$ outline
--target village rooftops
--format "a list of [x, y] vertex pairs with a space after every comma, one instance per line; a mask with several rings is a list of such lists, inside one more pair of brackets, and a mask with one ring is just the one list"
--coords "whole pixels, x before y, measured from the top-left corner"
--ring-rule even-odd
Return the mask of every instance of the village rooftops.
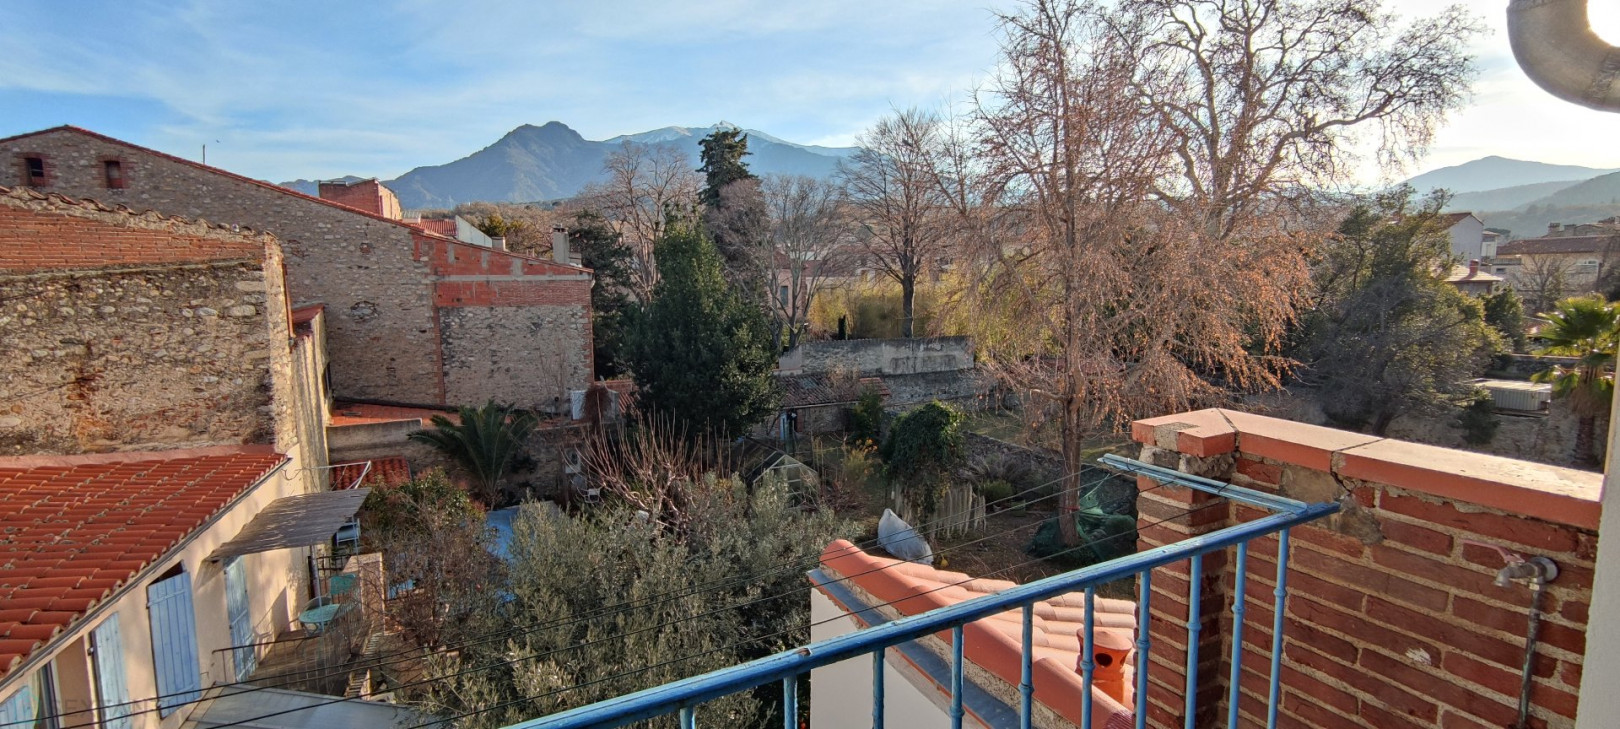
[[267, 446], [228, 446], [184, 451], [0, 458], [0, 621], [0, 678], [130, 583], [142, 571], [157, 564], [240, 497], [284, 465], [286, 457]]
[[[842, 604], [842, 608], [859, 622], [869, 622], [867, 609], [878, 606], [901, 616], [915, 615], [1009, 589], [1017, 584], [1006, 580], [976, 579], [965, 574], [868, 554], [846, 540], [835, 540], [821, 554], [822, 576], [830, 579], [817, 587], [840, 604], [839, 592], [852, 593], [861, 604]], [[1075, 593], [1033, 603], [1032, 677], [1035, 701], [1075, 725], [1082, 724], [1082, 640], [1085, 610], [1084, 595]], [[1135, 640], [1136, 606], [1133, 602], [1095, 597], [1094, 636], [1097, 644], [1092, 726], [1111, 729], [1131, 726], [1134, 679], [1130, 656]], [[1013, 610], [964, 625], [964, 653], [966, 660], [1014, 689], [1022, 676], [1021, 611]], [[949, 631], [936, 636], [949, 646]]]
[[1584, 236], [1549, 237], [1517, 240], [1501, 245], [1497, 251], [1497, 257], [1546, 254], [1572, 254], [1601, 252], [1618, 243], [1616, 236], [1606, 235], [1590, 235]]

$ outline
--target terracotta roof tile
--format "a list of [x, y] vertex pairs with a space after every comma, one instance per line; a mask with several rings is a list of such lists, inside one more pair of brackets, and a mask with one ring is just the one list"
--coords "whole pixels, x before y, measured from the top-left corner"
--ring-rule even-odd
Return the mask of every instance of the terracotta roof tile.
[[[868, 554], [844, 539], [830, 543], [820, 557], [823, 569], [904, 615], [914, 615], [1004, 590], [1015, 584], [1008, 581], [972, 578], [963, 574]], [[1032, 669], [1036, 700], [1075, 725], [1081, 724], [1083, 683], [1080, 673], [1084, 610], [1084, 595], [1075, 593], [1035, 603]], [[1096, 597], [1093, 626], [1099, 657], [1093, 685], [1093, 725], [1105, 729], [1132, 727], [1133, 648], [1136, 619], [1134, 602]], [[1012, 610], [965, 625], [965, 658], [1015, 687], [1022, 681], [1021, 611]], [[936, 635], [948, 644], [951, 638], [949, 630]], [[1114, 670], [1102, 668], [1104, 661], [1113, 664]]]
[[[360, 487], [363, 474], [365, 483], [379, 482], [386, 485], [395, 486], [408, 482], [411, 478], [411, 471], [407, 459], [402, 456], [391, 456], [368, 460], [334, 465], [331, 470], [330, 482], [333, 489], [344, 489]], [[365, 468], [370, 464], [370, 469]]]
[[40, 463], [40, 457], [0, 458], [0, 562], [0, 677], [116, 591], [142, 569], [164, 557], [171, 548], [284, 462], [286, 458], [263, 447], [248, 446], [199, 452], [119, 454], [111, 461], [107, 455], [52, 458], [59, 463]]

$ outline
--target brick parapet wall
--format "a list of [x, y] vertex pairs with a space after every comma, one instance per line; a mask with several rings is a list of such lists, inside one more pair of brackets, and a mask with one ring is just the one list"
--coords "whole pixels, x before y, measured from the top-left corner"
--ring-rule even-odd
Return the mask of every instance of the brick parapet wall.
[[[1492, 582], [1504, 559], [1490, 544], [1527, 557], [1544, 555], [1560, 565], [1561, 575], [1547, 587], [1531, 696], [1533, 726], [1573, 727], [1596, 545], [1597, 475], [1219, 411], [1202, 411], [1138, 422], [1133, 430], [1146, 460], [1304, 501], [1337, 500], [1341, 513], [1292, 530], [1280, 707], [1283, 725], [1329, 727], [1502, 727], [1515, 721], [1531, 592], [1522, 582], [1499, 587]], [[1162, 578], [1154, 573], [1150, 725], [1180, 726], [1186, 655], [1173, 649], [1186, 644], [1185, 567]], [[1241, 710], [1249, 722], [1265, 721], [1278, 540], [1272, 536], [1250, 543]], [[1172, 543], [1189, 535], [1262, 517], [1262, 512], [1242, 505], [1207, 510], [1219, 515], [1149, 527], [1156, 514], [1188, 509], [1187, 491], [1159, 487], [1142, 495], [1142, 548]], [[1224, 703], [1230, 646], [1205, 639], [1200, 644], [1217, 655], [1200, 659], [1200, 707]], [[1231, 639], [1235, 567], [1230, 560], [1204, 585], [1204, 608], [1217, 612], [1223, 642]]]

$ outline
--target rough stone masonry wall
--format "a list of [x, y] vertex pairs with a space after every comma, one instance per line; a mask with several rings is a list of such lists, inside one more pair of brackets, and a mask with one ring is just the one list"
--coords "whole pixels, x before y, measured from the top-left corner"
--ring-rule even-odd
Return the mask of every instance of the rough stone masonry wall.
[[[1504, 558], [1487, 544], [1527, 556], [1548, 556], [1562, 572], [1548, 588], [1534, 672], [1532, 727], [1573, 727], [1582, 668], [1595, 545], [1597, 475], [1392, 441], [1227, 411], [1202, 411], [1139, 422], [1135, 431], [1146, 461], [1305, 501], [1338, 500], [1341, 514], [1292, 529], [1279, 719], [1284, 727], [1459, 728], [1507, 727], [1515, 720], [1531, 590], [1521, 583], [1492, 584]], [[1182, 727], [1188, 611], [1187, 563], [1153, 573], [1149, 726]], [[1263, 725], [1266, 712], [1278, 539], [1271, 537], [1250, 543], [1240, 709], [1247, 723]], [[1199, 666], [1199, 727], [1225, 716], [1235, 570], [1231, 551], [1205, 556]], [[1258, 510], [1143, 482], [1141, 548], [1158, 546], [1263, 516]], [[1179, 433], [1217, 412], [1237, 423], [1235, 431], [1207, 437]]]
[[[223, 224], [234, 224], [274, 233], [283, 241], [293, 304], [320, 302], [327, 304], [328, 349], [333, 362], [331, 387], [340, 397], [440, 403], [440, 377], [430, 264], [417, 259], [412, 231], [405, 226], [336, 207], [233, 176], [207, 171], [183, 162], [69, 130], [57, 130], [0, 143], [0, 163], [12, 170], [23, 155], [41, 154], [50, 170], [48, 191]], [[104, 159], [120, 159], [126, 182], [124, 189], [107, 189], [101, 176]]]
[[967, 370], [974, 369], [974, 355], [972, 341], [970, 337], [939, 337], [933, 338], [807, 341], [783, 356], [783, 369], [813, 373], [855, 369], [861, 376], [900, 375]]
[[6, 394], [0, 418], [0, 455], [58, 454], [272, 442], [270, 359], [273, 352], [266, 315], [285, 316], [282, 311], [266, 312], [264, 272], [256, 261], [237, 261], [115, 271], [88, 270], [0, 276], [0, 345], [8, 354], [0, 360], [0, 387]]
[[447, 308], [440, 310], [443, 344], [443, 365], [446, 375], [447, 397], [450, 402], [478, 402], [496, 392], [499, 402], [556, 413], [569, 407], [568, 390], [581, 388], [591, 380], [591, 349], [578, 347], [580, 340], [590, 341], [589, 311], [577, 306], [533, 306], [520, 308], [505, 307]]

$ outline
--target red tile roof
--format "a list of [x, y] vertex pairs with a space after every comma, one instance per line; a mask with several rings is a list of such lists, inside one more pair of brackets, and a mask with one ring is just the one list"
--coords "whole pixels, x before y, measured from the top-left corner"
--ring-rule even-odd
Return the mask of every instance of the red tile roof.
[[1587, 236], [1572, 236], [1550, 237], [1515, 240], [1500, 246], [1496, 252], [1499, 257], [1524, 255], [1598, 253], [1606, 250], [1620, 243], [1616, 236], [1604, 235], [1589, 235]]
[[426, 231], [449, 237], [455, 237], [457, 229], [456, 221], [453, 219], [422, 219], [416, 222], [416, 225]]
[[457, 423], [459, 419], [456, 410], [448, 408], [440, 409], [425, 407], [399, 406], [339, 401], [334, 403], [330, 422], [334, 426], [356, 425], [409, 420], [417, 420], [425, 427], [429, 425], [432, 417], [436, 415], [442, 415]]
[[264, 446], [239, 446], [188, 451], [102, 454], [88, 456], [0, 458], [0, 678], [119, 589], [143, 569], [164, 557], [217, 513], [280, 466], [287, 458]]
[[[837, 540], [828, 545], [820, 558], [824, 570], [904, 615], [914, 615], [1008, 589], [1016, 584], [1005, 580], [979, 579], [918, 564], [870, 555], [846, 540]], [[1083, 683], [1080, 672], [1085, 597], [1076, 593], [1034, 603], [1032, 669], [1036, 700], [1075, 725], [1081, 724]], [[1114, 729], [1133, 726], [1132, 704], [1134, 683], [1130, 652], [1134, 644], [1135, 603], [1099, 597], [1095, 599], [1094, 631], [1099, 657], [1093, 684], [1093, 725], [1102, 729]], [[1021, 610], [1011, 610], [964, 626], [965, 658], [1014, 687], [1022, 681]], [[948, 646], [951, 632], [937, 634]], [[1106, 660], [1112, 669], [1101, 667]]]
[[[338, 490], [359, 487], [376, 481], [390, 486], [402, 484], [411, 479], [411, 472], [408, 461], [401, 455], [334, 465], [330, 477], [331, 489]], [[364, 475], [364, 484], [360, 481]]]

